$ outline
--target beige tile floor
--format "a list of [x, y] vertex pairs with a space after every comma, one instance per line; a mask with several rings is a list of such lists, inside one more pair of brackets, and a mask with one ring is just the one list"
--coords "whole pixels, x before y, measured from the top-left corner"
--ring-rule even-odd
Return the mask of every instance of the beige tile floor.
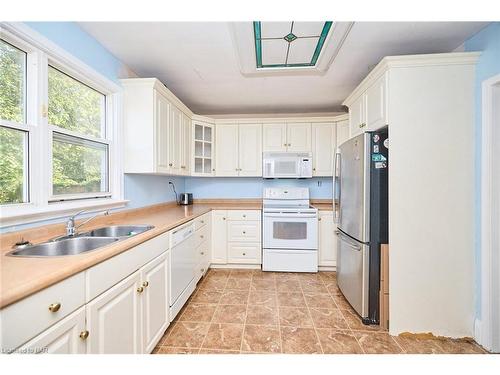
[[332, 272], [322, 272], [315, 274], [285, 273], [271, 273], [258, 270], [231, 270], [211, 269], [198, 285], [195, 292], [170, 326], [154, 351], [159, 354], [235, 353], [288, 353], [319, 354], [378, 353], [383, 354], [406, 353], [484, 353], [483, 349], [473, 342], [459, 340], [394, 337], [374, 326], [365, 326], [341, 294], [336, 284], [336, 274]]

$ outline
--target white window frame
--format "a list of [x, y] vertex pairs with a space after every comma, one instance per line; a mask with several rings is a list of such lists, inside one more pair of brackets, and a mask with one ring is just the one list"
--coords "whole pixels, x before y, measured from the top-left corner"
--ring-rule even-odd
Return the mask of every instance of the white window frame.
[[[85, 209], [89, 212], [114, 208], [124, 207], [127, 202], [123, 196], [123, 172], [121, 143], [122, 105], [122, 88], [70, 54], [57, 45], [22, 23], [0, 23], [1, 38], [27, 53], [26, 126], [2, 120], [0, 124], [28, 132], [29, 198], [28, 203], [0, 205], [0, 228], [46, 220], [65, 217], [79, 210]], [[106, 96], [106, 142], [108, 146], [108, 178], [109, 194], [94, 194], [90, 197], [84, 195], [74, 196], [64, 196], [65, 201], [55, 200], [52, 194], [52, 161], [51, 152], [53, 131], [82, 138], [80, 134], [48, 124], [48, 68], [49, 64]], [[103, 139], [94, 139], [103, 144]], [[83, 137], [91, 141], [93, 137]]]

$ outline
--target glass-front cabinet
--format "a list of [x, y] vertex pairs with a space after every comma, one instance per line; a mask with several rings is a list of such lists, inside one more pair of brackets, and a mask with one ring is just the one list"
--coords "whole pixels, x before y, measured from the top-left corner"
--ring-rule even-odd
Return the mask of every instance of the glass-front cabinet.
[[193, 139], [194, 163], [192, 171], [193, 175], [206, 176], [213, 176], [215, 171], [214, 158], [214, 125], [197, 121], [193, 121]]

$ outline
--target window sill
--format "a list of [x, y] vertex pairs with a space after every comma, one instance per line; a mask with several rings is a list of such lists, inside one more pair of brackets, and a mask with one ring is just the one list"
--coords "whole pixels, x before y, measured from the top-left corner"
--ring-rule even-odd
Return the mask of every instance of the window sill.
[[129, 201], [120, 199], [91, 199], [93, 200], [62, 202], [55, 202], [42, 207], [31, 204], [27, 204], [7, 206], [0, 208], [0, 228], [4, 228], [14, 226], [61, 218], [71, 215], [80, 210], [87, 210], [93, 212], [101, 210], [121, 208], [126, 206]]

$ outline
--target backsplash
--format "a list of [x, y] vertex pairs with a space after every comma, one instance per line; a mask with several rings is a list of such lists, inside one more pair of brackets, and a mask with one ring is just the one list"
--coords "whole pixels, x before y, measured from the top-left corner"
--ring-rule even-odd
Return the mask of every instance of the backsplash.
[[225, 178], [221, 177], [214, 178], [196, 177], [186, 177], [185, 182], [185, 191], [193, 194], [194, 199], [210, 199], [221, 198], [225, 199], [248, 198], [262, 198], [263, 188], [270, 187], [308, 187], [310, 191], [310, 197], [313, 199], [332, 199], [332, 177], [326, 177], [307, 179], [268, 179], [244, 177], [229, 177]]

